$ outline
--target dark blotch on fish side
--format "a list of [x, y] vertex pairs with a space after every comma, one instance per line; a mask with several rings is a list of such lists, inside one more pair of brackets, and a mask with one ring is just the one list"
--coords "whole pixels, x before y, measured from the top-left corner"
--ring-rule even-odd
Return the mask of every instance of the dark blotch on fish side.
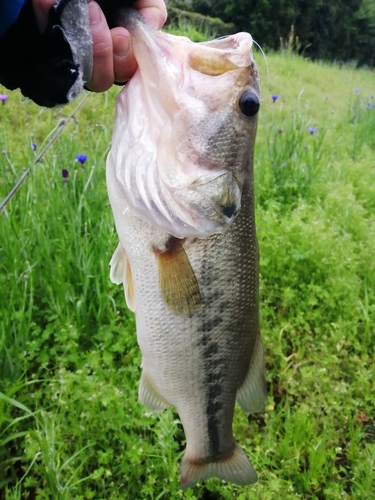
[[227, 302], [220, 302], [219, 306], [218, 304], [217, 310], [218, 310], [220, 314], [223, 314], [225, 310], [226, 310], [228, 306]]
[[219, 381], [220, 372], [216, 372], [212, 369], [214, 369], [220, 365], [216, 363], [215, 362], [213, 366], [211, 362], [210, 365], [211, 369], [206, 378], [207, 383], [211, 388], [211, 394], [214, 398], [220, 395], [220, 379]]
[[222, 323], [223, 319], [219, 316], [217, 316], [213, 318], [205, 321], [203, 321], [202, 326], [201, 328], [202, 332], [209, 332], [211, 331]]
[[216, 457], [219, 455], [220, 451], [219, 426], [219, 422], [217, 414], [222, 407], [221, 403], [217, 401], [213, 401], [215, 396], [220, 395], [220, 389], [213, 385], [209, 386], [207, 394], [208, 396], [208, 403], [206, 408], [207, 414], [208, 433], [209, 443], [209, 455], [212, 457]]
[[222, 404], [220, 400], [221, 392], [221, 382], [220, 384], [221, 374], [220, 369], [222, 362], [219, 355], [219, 347], [217, 343], [211, 339], [209, 334], [206, 333], [202, 336], [203, 356], [206, 361], [205, 380], [207, 401], [206, 406], [209, 452], [209, 456], [214, 457], [218, 456], [220, 452], [219, 423], [218, 413], [222, 408]]
[[[210, 332], [214, 328], [215, 320], [207, 320], [203, 322], [201, 330], [202, 334], [200, 341], [202, 348], [201, 355], [204, 360], [205, 370], [204, 385], [206, 389], [206, 409], [208, 437], [209, 457], [216, 457], [220, 451], [219, 428], [219, 421], [217, 413], [222, 407], [222, 403], [218, 400], [221, 394], [221, 387], [220, 383], [221, 375], [220, 370], [221, 360], [219, 354], [219, 347], [217, 342], [211, 338]], [[217, 324], [221, 322], [220, 318], [216, 318], [219, 320]]]
[[[201, 354], [205, 368], [204, 385], [206, 393], [206, 408], [208, 440], [208, 456], [214, 458], [220, 454], [220, 431], [219, 425], [220, 421], [218, 413], [222, 408], [221, 396], [222, 390], [222, 383], [221, 385], [222, 374], [220, 370], [222, 363], [220, 355], [219, 345], [213, 334], [214, 330], [222, 323], [223, 319], [218, 315], [212, 318], [203, 314], [201, 323], [199, 329], [201, 333], [200, 344], [202, 347]], [[206, 253], [203, 257], [201, 264], [200, 283], [205, 291], [203, 298], [203, 304], [209, 306], [211, 312], [215, 306], [215, 303], [220, 300], [220, 295], [215, 288], [215, 275], [212, 262], [209, 257], [209, 249], [207, 248]]]

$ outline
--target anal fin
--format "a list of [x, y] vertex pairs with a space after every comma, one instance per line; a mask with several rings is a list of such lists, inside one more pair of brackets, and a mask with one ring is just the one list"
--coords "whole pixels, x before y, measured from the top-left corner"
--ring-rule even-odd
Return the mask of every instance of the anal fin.
[[180, 484], [182, 490], [194, 486], [196, 483], [209, 477], [217, 477], [221, 479], [241, 486], [257, 482], [258, 478], [256, 473], [250, 461], [240, 446], [236, 442], [234, 448], [228, 456], [216, 461], [209, 463], [199, 463], [199, 461], [192, 462], [185, 455], [181, 464], [181, 480]]
[[153, 412], [160, 413], [169, 406], [167, 402], [162, 397], [159, 393], [151, 380], [143, 369], [140, 381], [138, 393], [139, 399], [146, 408]]
[[245, 413], [254, 413], [262, 410], [266, 404], [267, 398], [267, 391], [265, 367], [264, 353], [260, 334], [257, 334], [248, 372], [242, 385], [239, 389], [236, 397], [237, 401], [240, 405]]

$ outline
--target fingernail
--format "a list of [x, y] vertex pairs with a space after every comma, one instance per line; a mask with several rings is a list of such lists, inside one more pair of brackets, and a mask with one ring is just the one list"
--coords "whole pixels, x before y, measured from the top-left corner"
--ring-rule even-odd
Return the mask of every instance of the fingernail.
[[100, 24], [102, 18], [101, 14], [101, 10], [97, 3], [95, 2], [90, 2], [89, 5], [89, 17], [90, 25], [92, 26], [96, 26]]
[[128, 36], [118, 35], [114, 37], [114, 52], [116, 56], [120, 57], [124, 57], [129, 54], [130, 44], [130, 39]]

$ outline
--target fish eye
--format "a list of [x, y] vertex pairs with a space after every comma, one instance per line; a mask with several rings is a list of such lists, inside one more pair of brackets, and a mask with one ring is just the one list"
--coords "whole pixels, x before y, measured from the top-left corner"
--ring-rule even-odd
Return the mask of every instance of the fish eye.
[[260, 106], [260, 102], [258, 97], [253, 91], [246, 90], [241, 96], [239, 100], [239, 107], [242, 113], [246, 118], [250, 118], [255, 116], [258, 112]]

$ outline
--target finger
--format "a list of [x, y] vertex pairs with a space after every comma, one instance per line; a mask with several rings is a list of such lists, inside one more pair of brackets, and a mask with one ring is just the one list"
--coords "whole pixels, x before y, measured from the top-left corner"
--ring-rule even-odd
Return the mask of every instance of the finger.
[[91, 32], [93, 43], [93, 71], [91, 79], [87, 85], [90, 90], [97, 92], [108, 90], [113, 83], [114, 79], [113, 59], [112, 38], [106, 19], [99, 6], [95, 1], [89, 2], [89, 16]]
[[111, 30], [113, 49], [113, 59], [115, 79], [116, 82], [124, 82], [130, 79], [133, 75], [137, 67], [137, 63], [133, 53], [130, 34], [125, 28], [118, 27]]
[[33, 5], [34, 13], [37, 25], [41, 33], [43, 33], [47, 25], [48, 21], [48, 16], [50, 8], [56, 3], [56, 0], [33, 0]]
[[135, 2], [134, 6], [147, 21], [153, 26], [157, 29], [160, 29], [164, 24], [167, 18], [167, 11], [166, 6], [164, 0], [139, 0]]

